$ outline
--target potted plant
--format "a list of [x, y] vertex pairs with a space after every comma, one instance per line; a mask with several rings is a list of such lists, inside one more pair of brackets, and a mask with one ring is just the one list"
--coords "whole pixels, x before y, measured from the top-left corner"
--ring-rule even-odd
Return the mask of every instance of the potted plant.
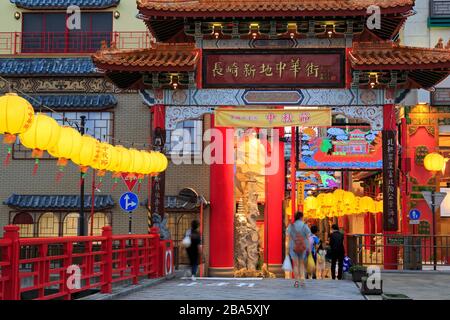
[[363, 277], [367, 275], [367, 267], [360, 265], [355, 265], [350, 267], [349, 271], [352, 275], [352, 280], [355, 282], [361, 282]]

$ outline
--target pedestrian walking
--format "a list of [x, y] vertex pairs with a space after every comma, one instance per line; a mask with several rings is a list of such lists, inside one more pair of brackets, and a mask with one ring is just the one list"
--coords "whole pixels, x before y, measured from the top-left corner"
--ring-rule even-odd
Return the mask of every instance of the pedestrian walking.
[[198, 268], [199, 265], [200, 253], [201, 237], [199, 231], [199, 222], [195, 219], [191, 224], [191, 228], [187, 232], [185, 238], [189, 237], [189, 239], [183, 240], [186, 246], [187, 253], [189, 258], [191, 270], [191, 279], [195, 281]]
[[[312, 225], [310, 229], [311, 230], [311, 234], [309, 240], [311, 249], [311, 253], [314, 261], [314, 265], [317, 265], [317, 250], [320, 243], [320, 239], [317, 235], [318, 231], [318, 227], [316, 225]], [[316, 271], [314, 268], [314, 272], [310, 274], [308, 274], [308, 278], [316, 279]]]
[[343, 270], [343, 264], [345, 255], [344, 240], [344, 236], [339, 230], [339, 226], [336, 224], [332, 224], [332, 231], [330, 235], [330, 243], [329, 241], [331, 252], [331, 276], [334, 281], [336, 278], [336, 262], [338, 265], [338, 270], [337, 279], [342, 280]]
[[289, 239], [289, 253], [293, 263], [293, 268], [295, 281], [294, 286], [298, 288], [300, 284], [303, 288], [305, 284], [305, 271], [306, 267], [305, 265], [309, 252], [310, 252], [309, 239], [311, 232], [309, 228], [303, 221], [303, 212], [297, 212], [295, 216], [295, 222], [289, 225], [286, 233]]

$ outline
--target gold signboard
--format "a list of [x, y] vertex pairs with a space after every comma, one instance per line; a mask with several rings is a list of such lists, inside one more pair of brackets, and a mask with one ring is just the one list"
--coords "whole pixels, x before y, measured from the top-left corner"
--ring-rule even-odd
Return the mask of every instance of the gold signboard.
[[332, 116], [331, 109], [327, 108], [313, 109], [297, 109], [293, 110], [275, 109], [230, 109], [220, 108], [215, 110], [215, 127], [228, 127], [249, 128], [253, 127], [260, 128], [289, 127], [294, 126], [317, 127], [318, 126], [331, 126], [332, 122]]

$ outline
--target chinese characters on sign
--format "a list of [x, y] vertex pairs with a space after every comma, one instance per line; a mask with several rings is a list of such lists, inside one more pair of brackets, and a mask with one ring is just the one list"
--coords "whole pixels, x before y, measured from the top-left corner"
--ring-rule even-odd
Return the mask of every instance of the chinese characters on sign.
[[215, 125], [218, 127], [237, 127], [242, 128], [253, 127], [266, 128], [298, 126], [330, 126], [332, 117], [330, 108], [312, 109], [300, 109], [294, 110], [272, 109], [222, 109], [220, 108], [215, 110]]
[[383, 157], [383, 183], [385, 187], [383, 189], [384, 221], [384, 230], [389, 231], [397, 231], [398, 227], [397, 184], [397, 174], [396, 167], [397, 169], [396, 158], [397, 153], [396, 132], [394, 131], [390, 130], [383, 133], [383, 144], [384, 148]]
[[153, 178], [152, 181], [152, 189], [151, 202], [152, 206], [151, 207], [152, 215], [154, 214], [158, 214], [159, 216], [164, 217], [164, 201], [165, 191], [164, 193], [165, 185], [165, 173], [162, 173], [158, 176]]
[[316, 50], [302, 50], [265, 53], [257, 50], [249, 51], [240, 51], [223, 53], [212, 50], [204, 52], [203, 73], [204, 87], [227, 87], [252, 86], [256, 85], [263, 87], [344, 87], [344, 56], [343, 51], [329, 50]]
[[298, 206], [302, 206], [303, 208], [304, 202], [305, 184], [304, 182], [297, 182], [297, 202]]
[[[164, 202], [165, 196], [165, 172], [161, 172], [158, 176], [152, 178], [152, 189], [150, 206], [152, 215], [157, 214], [162, 218], [164, 218], [164, 212], [165, 206]], [[165, 141], [165, 131], [158, 126], [153, 133], [153, 143], [155, 151], [163, 152]]]

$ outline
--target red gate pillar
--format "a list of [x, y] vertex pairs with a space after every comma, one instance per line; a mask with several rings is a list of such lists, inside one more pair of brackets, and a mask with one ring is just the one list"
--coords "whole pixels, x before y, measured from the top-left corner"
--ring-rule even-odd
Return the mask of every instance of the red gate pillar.
[[284, 277], [284, 271], [281, 269], [283, 261], [282, 253], [283, 241], [283, 205], [285, 185], [285, 172], [284, 149], [284, 144], [278, 140], [284, 136], [284, 128], [278, 128], [279, 136], [274, 138], [278, 139], [272, 143], [269, 149], [269, 143], [267, 150], [270, 157], [266, 165], [266, 188], [267, 222], [267, 228], [268, 238], [266, 242], [269, 245], [267, 250], [269, 271], [275, 273], [279, 277]]
[[214, 128], [214, 116], [211, 116], [211, 123], [217, 134], [213, 134], [211, 143], [216, 147], [220, 147], [218, 140], [222, 139], [223, 143], [221, 150], [217, 150], [217, 148], [211, 148], [213, 162], [210, 166], [210, 241], [209, 264], [209, 276], [232, 276], [234, 267], [234, 214], [235, 210], [234, 191], [234, 163], [229, 163], [230, 159], [234, 159], [234, 130], [231, 128]]
[[401, 230], [402, 234], [408, 234], [409, 232], [408, 206], [410, 202], [408, 188], [408, 178], [410, 169], [408, 163], [408, 157], [407, 134], [408, 136], [406, 118], [401, 118], [401, 144], [402, 148], [401, 157], [401, 193], [401, 204], [402, 222], [402, 226]]
[[[383, 221], [384, 247], [384, 269], [397, 269], [397, 258], [398, 248], [389, 244], [388, 239], [389, 235], [398, 233], [398, 217], [397, 194], [398, 182], [396, 176], [398, 162], [394, 162], [395, 164], [393, 168], [389, 168], [387, 163], [389, 158], [393, 154], [395, 160], [397, 160], [397, 138], [392, 146], [383, 145], [383, 200], [384, 206]], [[383, 110], [384, 127], [383, 130], [383, 144], [388, 141], [392, 142], [391, 138], [394, 133], [396, 138], [398, 133], [396, 121], [395, 105], [391, 104], [385, 104]], [[390, 211], [395, 210], [395, 216], [390, 216]], [[392, 186], [389, 186], [390, 181], [394, 181], [396, 185]], [[388, 199], [388, 195], [394, 196], [392, 200]], [[389, 148], [393, 149], [393, 151], [389, 151]], [[391, 190], [392, 187], [396, 190]], [[393, 177], [390, 177], [391, 173]]]

